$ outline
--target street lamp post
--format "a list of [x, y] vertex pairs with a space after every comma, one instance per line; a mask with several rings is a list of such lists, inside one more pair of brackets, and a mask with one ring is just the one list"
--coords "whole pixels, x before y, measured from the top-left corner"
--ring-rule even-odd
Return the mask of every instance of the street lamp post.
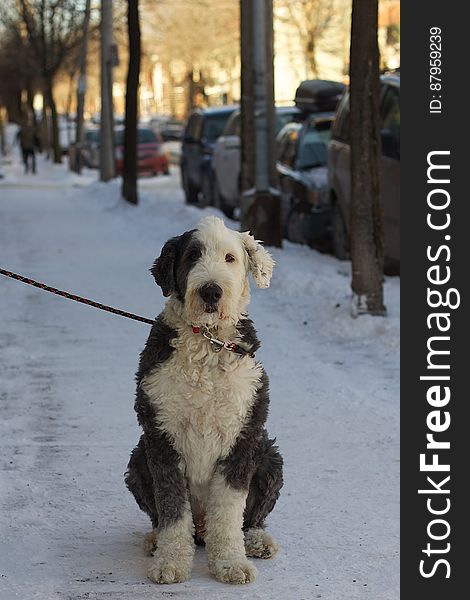
[[254, 236], [269, 245], [281, 247], [282, 243], [280, 216], [280, 197], [275, 169], [274, 132], [275, 120], [274, 97], [273, 37], [273, 25], [272, 0], [241, 0], [241, 20], [242, 92], [241, 97], [242, 131], [241, 218], [242, 229], [251, 231]]

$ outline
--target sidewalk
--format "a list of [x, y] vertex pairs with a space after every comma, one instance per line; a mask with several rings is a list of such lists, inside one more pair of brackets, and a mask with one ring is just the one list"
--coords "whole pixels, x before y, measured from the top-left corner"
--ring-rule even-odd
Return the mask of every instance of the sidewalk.
[[[146, 579], [147, 560], [140, 547], [149, 523], [124, 486], [123, 475], [130, 452], [140, 435], [133, 409], [134, 377], [139, 354], [148, 334], [148, 327], [86, 307], [0, 277], [0, 546], [1, 600], [104, 600], [153, 600], [166, 597], [218, 600], [356, 600], [396, 600], [399, 595], [399, 390], [399, 278], [387, 278], [385, 289], [388, 318], [349, 318], [349, 264], [287, 242], [284, 249], [272, 252], [277, 263], [271, 289], [254, 291], [250, 311], [263, 345], [258, 355], [270, 376], [271, 406], [268, 429], [276, 437], [285, 461], [285, 485], [267, 526], [280, 543], [280, 554], [271, 561], [256, 561], [259, 577], [255, 584], [235, 588], [215, 581], [209, 576], [204, 549], [198, 548], [191, 580], [182, 584], [160, 588]], [[147, 271], [166, 239], [193, 227], [200, 217], [216, 213], [215, 209], [200, 210], [184, 204], [178, 174], [141, 181], [141, 205], [133, 208], [119, 199], [119, 181], [105, 184], [83, 180], [79, 188], [64, 167], [53, 167], [40, 161], [37, 179], [30, 175], [33, 186], [26, 188], [13, 168], [7, 172], [7, 186], [0, 182], [0, 265], [54, 286], [152, 318], [162, 309], [164, 299]]]

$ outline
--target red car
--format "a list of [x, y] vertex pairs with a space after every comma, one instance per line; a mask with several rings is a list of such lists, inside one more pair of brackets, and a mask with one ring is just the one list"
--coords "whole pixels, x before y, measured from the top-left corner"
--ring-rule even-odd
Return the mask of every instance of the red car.
[[[137, 133], [137, 164], [138, 174], [157, 175], [161, 173], [169, 175], [169, 166], [168, 157], [165, 151], [162, 138], [150, 128], [138, 128]], [[115, 149], [116, 161], [116, 170], [117, 174], [122, 174], [124, 153], [124, 129], [116, 131]]]

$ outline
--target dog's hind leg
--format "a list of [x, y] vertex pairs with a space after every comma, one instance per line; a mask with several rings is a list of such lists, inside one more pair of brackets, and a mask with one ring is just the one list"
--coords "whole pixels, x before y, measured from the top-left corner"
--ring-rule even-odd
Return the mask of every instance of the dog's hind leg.
[[153, 556], [154, 553], [157, 547], [157, 529], [153, 529], [146, 534], [145, 533], [143, 544], [144, 553], [149, 556]]
[[143, 437], [141, 437], [137, 446], [132, 452], [125, 477], [125, 483], [133, 495], [139, 507], [148, 514], [151, 520], [153, 528], [151, 532], [147, 533], [144, 538], [143, 546], [145, 554], [152, 555], [156, 548], [156, 530], [158, 523], [157, 513], [153, 491], [153, 481], [147, 463]]
[[245, 548], [247, 556], [259, 558], [270, 558], [278, 552], [278, 545], [269, 533], [264, 530], [264, 522], [267, 516], [272, 510], [278, 498], [283, 484], [282, 469], [283, 462], [273, 440], [269, 440], [266, 435], [258, 454], [258, 465], [251, 481], [244, 516], [244, 534]]
[[244, 533], [245, 552], [248, 557], [257, 558], [265, 558], [263, 559], [272, 558], [278, 551], [278, 544], [270, 534], [264, 528], [249, 528]]

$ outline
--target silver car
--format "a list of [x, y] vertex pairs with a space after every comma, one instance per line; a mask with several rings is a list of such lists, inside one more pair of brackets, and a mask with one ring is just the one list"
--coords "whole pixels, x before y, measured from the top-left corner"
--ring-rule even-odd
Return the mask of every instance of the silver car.
[[[241, 155], [241, 115], [240, 110], [236, 110], [229, 118], [222, 134], [215, 143], [212, 159], [213, 181], [212, 197], [214, 206], [222, 210], [227, 216], [232, 217], [235, 208], [239, 206], [240, 187]], [[276, 107], [276, 136], [286, 123], [300, 119], [302, 113], [296, 106], [286, 106], [284, 107]]]

